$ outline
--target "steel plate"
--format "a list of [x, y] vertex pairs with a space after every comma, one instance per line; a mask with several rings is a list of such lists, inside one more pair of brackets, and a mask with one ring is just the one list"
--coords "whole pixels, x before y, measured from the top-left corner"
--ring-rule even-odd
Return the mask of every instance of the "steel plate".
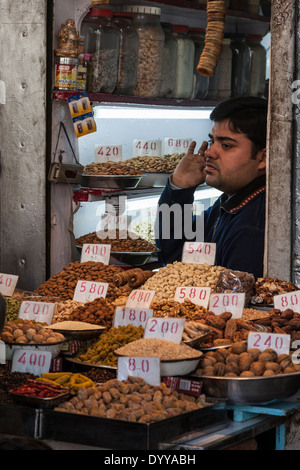
[[111, 189], [123, 189], [123, 190], [136, 188], [139, 183], [143, 177], [143, 175], [89, 175], [83, 174], [81, 180], [81, 186], [86, 187], [92, 188]]

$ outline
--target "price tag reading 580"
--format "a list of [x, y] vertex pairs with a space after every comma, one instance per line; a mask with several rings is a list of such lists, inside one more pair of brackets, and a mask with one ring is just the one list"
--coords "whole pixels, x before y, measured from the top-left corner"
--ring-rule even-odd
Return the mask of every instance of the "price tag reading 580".
[[200, 287], [186, 286], [181, 287], [177, 287], [175, 293], [174, 300], [180, 302], [184, 302], [185, 298], [189, 300], [197, 305], [207, 308], [208, 306], [210, 296], [211, 288], [207, 287]]
[[105, 298], [106, 296], [109, 284], [105, 283], [89, 281], [79, 280], [77, 283], [74, 294], [73, 299], [80, 302], [89, 302], [101, 297]]

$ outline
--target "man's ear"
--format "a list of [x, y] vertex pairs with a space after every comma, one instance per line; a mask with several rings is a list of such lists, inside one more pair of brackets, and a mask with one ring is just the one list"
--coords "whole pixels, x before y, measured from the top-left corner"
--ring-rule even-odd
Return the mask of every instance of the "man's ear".
[[257, 156], [258, 158], [258, 167], [261, 171], [262, 170], [266, 169], [266, 160], [267, 150], [266, 148], [260, 151], [259, 151]]

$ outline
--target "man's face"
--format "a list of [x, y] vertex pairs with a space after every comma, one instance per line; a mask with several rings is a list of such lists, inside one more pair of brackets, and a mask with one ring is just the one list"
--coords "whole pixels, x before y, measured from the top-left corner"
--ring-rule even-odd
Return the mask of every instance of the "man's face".
[[210, 186], [214, 187], [224, 192], [228, 195], [232, 195], [257, 177], [261, 175], [265, 172], [266, 165], [265, 150], [259, 151], [254, 160], [252, 153], [252, 142], [247, 138], [245, 134], [232, 132], [229, 127], [229, 121], [215, 122], [210, 135], [211, 141], [209, 148], [205, 151], [206, 163], [205, 171], [206, 173], [206, 183]]

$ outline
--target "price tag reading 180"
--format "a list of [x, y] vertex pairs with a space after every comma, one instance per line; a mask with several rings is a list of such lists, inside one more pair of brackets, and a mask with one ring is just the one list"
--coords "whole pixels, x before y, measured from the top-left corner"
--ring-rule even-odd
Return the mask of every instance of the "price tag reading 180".
[[182, 303], [186, 298], [192, 302], [197, 305], [207, 308], [208, 306], [210, 296], [211, 288], [207, 287], [200, 287], [186, 286], [181, 287], [177, 287], [175, 293], [174, 300]]
[[0, 273], [0, 293], [3, 295], [8, 296], [12, 296], [13, 294], [18, 281], [19, 276], [15, 275]]
[[298, 290], [299, 291], [295, 291], [279, 295], [275, 295], [273, 298], [274, 304], [274, 308], [281, 310], [290, 309], [299, 312], [300, 304], [300, 291]]
[[290, 342], [291, 336], [288, 334], [263, 333], [258, 332], [249, 332], [248, 336], [247, 345], [247, 349], [256, 348], [263, 352], [265, 349], [270, 348], [276, 351], [277, 355], [284, 354], [289, 354], [290, 348]]
[[18, 316], [23, 319], [30, 320], [34, 320], [40, 322], [45, 322], [51, 325], [55, 309], [55, 303], [40, 302], [30, 301], [23, 301], [20, 306], [19, 312]]
[[245, 293], [232, 293], [224, 294], [220, 293], [211, 295], [209, 303], [209, 310], [213, 312], [213, 313], [217, 315], [221, 314], [226, 311], [232, 313], [232, 318], [242, 318], [245, 302]]
[[153, 298], [155, 294], [155, 291], [136, 289], [137, 290], [132, 290], [128, 298], [126, 303], [126, 307], [135, 308], [149, 308], [152, 302]]
[[89, 302], [101, 297], [105, 298], [106, 296], [109, 284], [107, 283], [95, 282], [91, 281], [79, 280], [77, 283], [74, 294], [73, 299], [80, 302]]
[[49, 372], [52, 358], [52, 354], [50, 351], [46, 351], [29, 348], [25, 347], [21, 349], [16, 349], [13, 354], [12, 361], [12, 372], [19, 371], [17, 372], [30, 373], [39, 376], [43, 373]]
[[144, 329], [148, 319], [149, 318], [153, 317], [153, 309], [139, 309], [124, 307], [116, 307], [114, 317], [113, 326], [116, 327], [121, 326], [125, 326], [129, 324], [133, 325], [137, 327], [142, 326]]
[[110, 257], [111, 245], [109, 244], [83, 244], [82, 248], [81, 257], [81, 263], [89, 261], [100, 262], [101, 262], [106, 265], [110, 264], [109, 263]]
[[215, 260], [216, 248], [216, 243], [194, 242], [185, 242], [184, 245], [182, 255], [182, 261], [187, 263], [202, 264], [214, 265]]
[[119, 381], [126, 380], [129, 376], [133, 376], [142, 378], [149, 384], [155, 386], [160, 385], [161, 381], [160, 376], [160, 357], [118, 357], [118, 363], [117, 378]]
[[158, 317], [154, 318], [154, 317], [148, 320], [145, 328], [144, 335], [145, 338], [157, 338], [171, 341], [177, 343], [181, 343], [185, 322], [185, 318]]

